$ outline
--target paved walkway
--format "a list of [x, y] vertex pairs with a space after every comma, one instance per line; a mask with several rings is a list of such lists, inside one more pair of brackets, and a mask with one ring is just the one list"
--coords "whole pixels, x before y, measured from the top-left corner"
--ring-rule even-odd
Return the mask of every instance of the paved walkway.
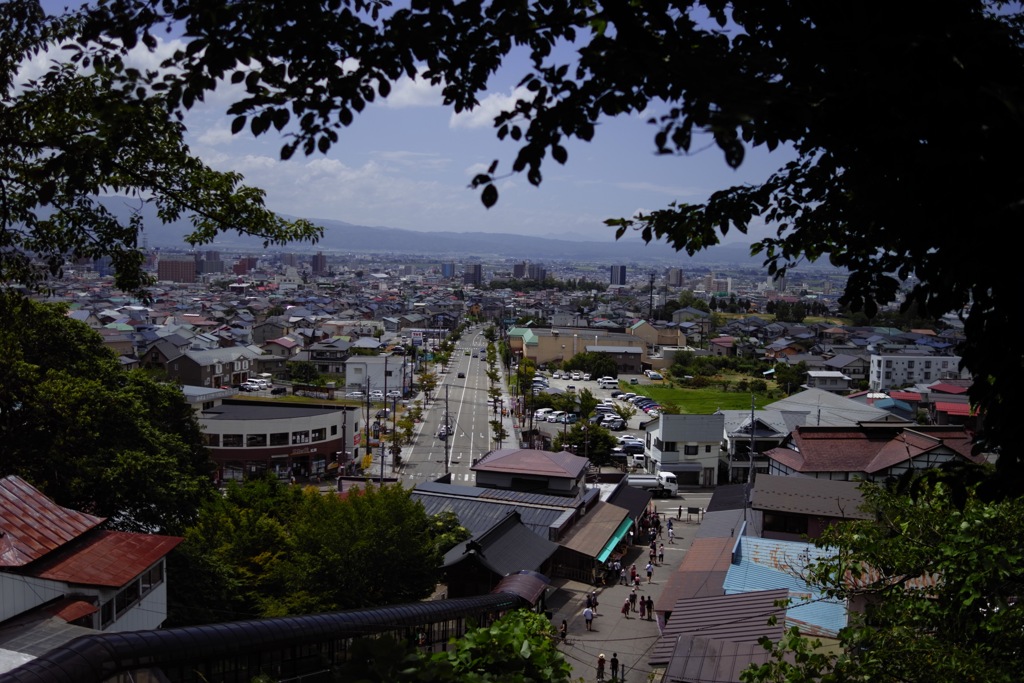
[[[557, 628], [565, 618], [568, 623], [568, 639], [561, 649], [573, 668], [572, 680], [596, 681], [596, 665], [599, 653], [605, 654], [606, 664], [605, 681], [611, 681], [610, 660], [616, 652], [620, 663], [619, 679], [627, 683], [648, 683], [649, 668], [646, 659], [660, 634], [656, 617], [641, 620], [638, 612], [631, 612], [628, 619], [621, 614], [621, 607], [631, 591], [630, 587], [619, 585], [597, 588], [599, 606], [591, 630], [587, 632], [582, 614], [587, 592], [596, 589], [588, 584], [569, 581], [555, 581], [558, 590], [548, 605], [553, 612], [552, 622]], [[674, 518], [681, 498], [652, 501], [657, 510], [671, 515], [675, 531], [675, 544], [669, 544], [666, 530], [658, 543], [665, 542], [665, 562], [654, 570], [652, 583], [647, 584], [644, 569], [648, 560], [649, 548], [638, 546], [631, 548], [626, 557], [630, 564], [636, 564], [642, 578], [639, 596], [646, 598], [649, 594], [656, 603], [661, 589], [681, 562], [699, 527], [695, 522], [687, 523], [685, 513], [682, 521]]]

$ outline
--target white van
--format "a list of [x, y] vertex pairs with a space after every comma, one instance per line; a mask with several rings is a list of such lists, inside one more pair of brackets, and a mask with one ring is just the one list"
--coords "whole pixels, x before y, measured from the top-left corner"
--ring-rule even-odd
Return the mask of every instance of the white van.
[[546, 421], [553, 410], [550, 408], [542, 408], [535, 411], [534, 415], [534, 419], [540, 421]]
[[616, 389], [618, 386], [618, 381], [614, 379], [608, 378], [601, 378], [598, 382], [599, 387], [603, 389]]

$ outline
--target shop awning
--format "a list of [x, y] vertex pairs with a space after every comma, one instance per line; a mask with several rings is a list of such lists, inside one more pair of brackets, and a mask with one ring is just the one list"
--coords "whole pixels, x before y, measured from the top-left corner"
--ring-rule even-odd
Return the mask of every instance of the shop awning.
[[628, 517], [622, 521], [622, 522], [607, 544], [603, 548], [596, 558], [598, 562], [605, 562], [609, 556], [621, 540], [629, 532], [634, 522]]

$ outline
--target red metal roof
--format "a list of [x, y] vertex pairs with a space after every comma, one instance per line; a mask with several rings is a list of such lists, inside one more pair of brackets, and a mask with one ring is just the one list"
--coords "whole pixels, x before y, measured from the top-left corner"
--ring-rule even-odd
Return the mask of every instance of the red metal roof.
[[935, 409], [938, 411], [943, 412], [949, 415], [968, 416], [975, 414], [970, 405], [966, 403], [959, 403], [943, 402], [935, 401]]
[[91, 602], [77, 598], [64, 598], [47, 606], [44, 611], [67, 622], [72, 622], [83, 617], [96, 612], [99, 608]]
[[95, 531], [86, 538], [50, 554], [29, 569], [26, 573], [35, 577], [70, 583], [96, 586], [119, 587], [126, 584], [157, 562], [184, 540], [180, 537], [162, 536], [111, 531]]
[[102, 523], [106, 519], [82, 513], [59, 506], [21, 478], [14, 474], [0, 479], [0, 567], [20, 567], [40, 558], [75, 539]]
[[902, 391], [889, 391], [889, 397], [895, 400], [910, 401], [921, 401], [922, 399], [920, 392]]

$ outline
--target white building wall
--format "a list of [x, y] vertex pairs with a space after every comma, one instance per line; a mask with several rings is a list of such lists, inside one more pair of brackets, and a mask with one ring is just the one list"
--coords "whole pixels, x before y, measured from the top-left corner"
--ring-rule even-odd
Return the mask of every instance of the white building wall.
[[869, 387], [871, 391], [881, 391], [921, 383], [928, 383], [948, 378], [961, 376], [959, 365], [961, 360], [959, 356], [913, 355], [895, 354], [872, 354], [870, 358]]

